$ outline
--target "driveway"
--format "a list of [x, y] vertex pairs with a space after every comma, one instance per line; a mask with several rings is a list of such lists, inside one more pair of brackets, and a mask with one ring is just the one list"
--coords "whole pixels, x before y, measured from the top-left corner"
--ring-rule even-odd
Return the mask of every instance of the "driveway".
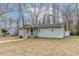
[[16, 36], [6, 36], [4, 37], [0, 37], [0, 43], [9, 42], [14, 41], [16, 41], [23, 40]]

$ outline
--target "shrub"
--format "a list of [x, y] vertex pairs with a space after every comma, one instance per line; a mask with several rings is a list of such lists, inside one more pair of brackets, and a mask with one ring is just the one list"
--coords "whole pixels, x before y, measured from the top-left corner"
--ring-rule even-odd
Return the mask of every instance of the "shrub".
[[6, 29], [2, 29], [2, 33], [7, 33], [7, 30]]
[[76, 35], [76, 32], [70, 32], [70, 35]]
[[76, 35], [79, 35], [79, 25], [77, 25], [76, 28]]
[[7, 33], [7, 30], [6, 29], [2, 29], [2, 32], [4, 36], [5, 37]]

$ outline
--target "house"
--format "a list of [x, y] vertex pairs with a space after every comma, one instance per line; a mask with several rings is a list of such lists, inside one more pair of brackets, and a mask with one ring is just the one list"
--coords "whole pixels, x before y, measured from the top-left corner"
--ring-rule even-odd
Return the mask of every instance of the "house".
[[64, 38], [65, 36], [69, 36], [69, 33], [71, 32], [66, 32], [64, 28], [64, 24], [51, 24], [47, 25], [39, 25], [41, 26], [37, 25], [26, 25], [20, 28], [19, 29], [19, 36], [25, 39], [32, 37], [42, 37], [55, 38]]
[[[66, 31], [65, 29], [63, 16], [61, 12], [59, 11], [57, 12], [59, 12], [57, 16], [52, 15], [54, 14], [50, 11], [49, 12], [49, 16], [46, 12], [46, 14], [41, 13], [43, 14], [40, 14], [39, 18], [38, 16], [38, 20], [37, 25], [34, 25], [32, 24], [33, 22], [29, 22], [29, 24], [23, 26], [22, 24], [20, 25], [19, 28], [20, 26], [19, 31], [19, 35], [20, 37], [25, 39], [31, 37], [42, 37], [55, 38], [64, 38], [65, 36], [69, 36], [70, 35], [70, 31]], [[53, 16], [54, 17], [56, 18], [54, 20]], [[34, 24], [36, 23], [34, 20]], [[22, 20], [21, 22], [22, 23]]]

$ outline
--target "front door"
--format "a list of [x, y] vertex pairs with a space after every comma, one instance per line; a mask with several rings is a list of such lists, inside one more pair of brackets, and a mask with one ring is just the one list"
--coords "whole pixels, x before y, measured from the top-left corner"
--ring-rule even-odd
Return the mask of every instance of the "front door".
[[33, 30], [34, 32], [33, 28], [30, 29], [31, 33], [31, 36], [33, 36]]
[[37, 36], [37, 33], [35, 28], [31, 28], [30, 31], [30, 37], [34, 37]]

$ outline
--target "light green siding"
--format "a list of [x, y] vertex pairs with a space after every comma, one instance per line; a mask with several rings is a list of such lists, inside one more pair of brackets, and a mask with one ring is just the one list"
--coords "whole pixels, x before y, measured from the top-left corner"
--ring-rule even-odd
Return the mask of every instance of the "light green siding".
[[38, 37], [43, 37], [56, 38], [63, 38], [64, 36], [64, 28], [40, 28], [40, 32], [38, 33]]

